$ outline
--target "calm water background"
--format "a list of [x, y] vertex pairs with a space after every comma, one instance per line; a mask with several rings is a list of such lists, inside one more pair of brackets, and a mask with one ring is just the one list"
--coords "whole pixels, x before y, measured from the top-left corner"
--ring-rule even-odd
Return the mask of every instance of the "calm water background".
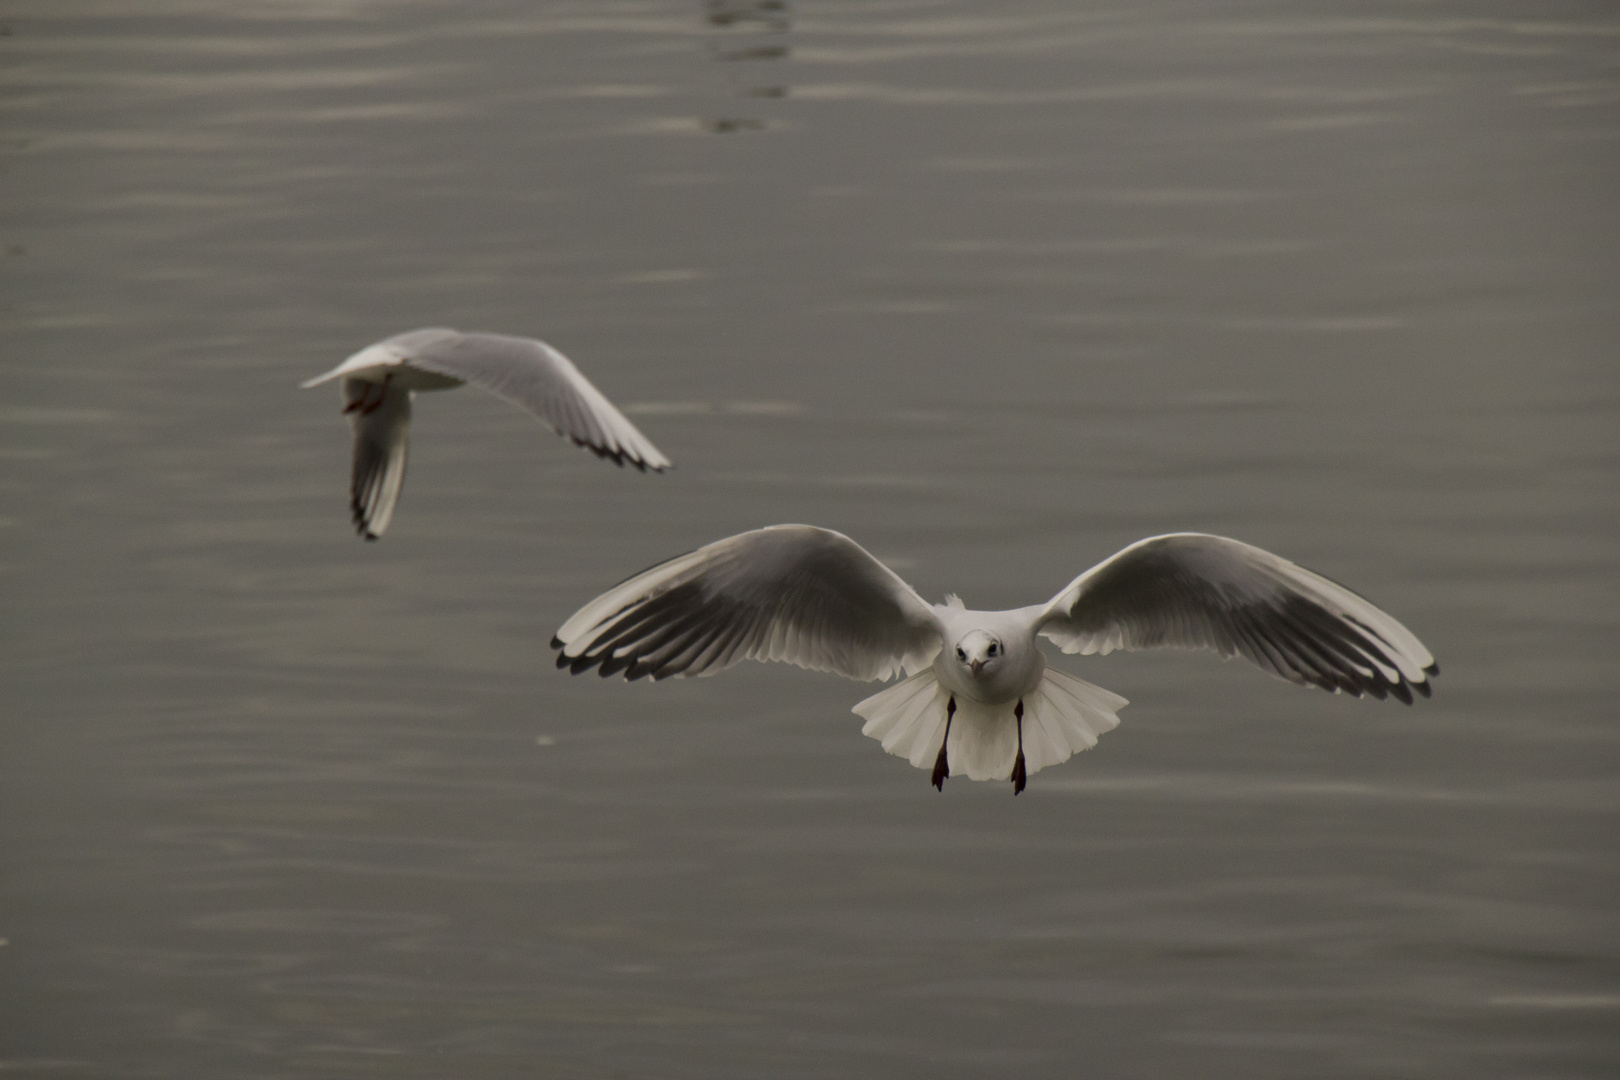
[[[1158, 3], [1106, 0], [472, 3], [11, 0], [0, 23], [3, 649], [0, 691], [0, 1072], [39, 1077], [1611, 1077], [1620, 1072], [1620, 894], [1616, 863], [1620, 689], [1620, 18], [1607, 3]], [[929, 783], [861, 734], [849, 708], [872, 688], [774, 665], [650, 687], [556, 673], [545, 642], [572, 609], [635, 569], [726, 534], [784, 520], [848, 531], [934, 599], [951, 589], [981, 608], [1034, 603], [1133, 538], [1193, 528], [1243, 537], [1352, 584], [1403, 618], [1442, 659], [1436, 698], [1412, 708], [1309, 693], [1201, 654], [1069, 659], [1062, 667], [1133, 698], [1121, 728], [1014, 799], [1006, 784]], [[294, 387], [379, 336], [433, 323], [541, 336], [568, 352], [679, 465], [663, 478], [606, 468], [501, 401], [470, 391], [420, 399], [410, 479], [390, 535], [362, 545], [346, 524], [347, 433], [334, 392]]]

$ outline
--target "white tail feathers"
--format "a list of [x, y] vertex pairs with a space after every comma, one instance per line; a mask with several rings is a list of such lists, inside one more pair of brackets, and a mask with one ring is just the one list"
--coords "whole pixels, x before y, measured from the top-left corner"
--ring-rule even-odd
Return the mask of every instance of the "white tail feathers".
[[855, 705], [851, 711], [867, 719], [861, 733], [881, 741], [885, 752], [905, 758], [916, 768], [932, 768], [944, 730], [948, 692], [940, 687], [931, 667]]
[[[1118, 725], [1117, 711], [1128, 703], [1125, 698], [1049, 667], [1038, 686], [1024, 697], [1023, 742], [1027, 775], [1064, 760], [1096, 744], [1098, 736]], [[933, 768], [944, 735], [949, 692], [939, 685], [931, 668], [858, 703], [852, 711], [866, 719], [861, 733], [879, 740], [887, 752], [907, 759], [916, 768]], [[1019, 743], [1013, 703], [990, 706], [959, 697], [951, 723], [947, 759], [951, 774], [977, 780], [1009, 780]]]
[[1119, 725], [1117, 711], [1129, 703], [1126, 698], [1095, 685], [1048, 667], [1034, 693], [1025, 697], [1024, 744], [1027, 772], [1033, 772], [1046, 765], [1061, 763], [1074, 754], [1094, 746], [1099, 736]]

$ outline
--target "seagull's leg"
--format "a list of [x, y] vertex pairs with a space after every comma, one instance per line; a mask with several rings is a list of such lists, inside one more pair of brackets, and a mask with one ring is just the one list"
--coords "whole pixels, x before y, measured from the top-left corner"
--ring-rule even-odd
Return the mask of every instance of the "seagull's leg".
[[932, 772], [932, 782], [936, 789], [942, 791], [943, 782], [950, 775], [948, 766], [947, 751], [949, 731], [956, 707], [954, 695], [950, 695], [947, 706], [947, 718], [944, 738]]
[[1025, 757], [1022, 742], [1022, 722], [1024, 711], [1023, 701], [1019, 699], [1015, 707], [1014, 713], [1018, 732], [1018, 747], [1011, 776], [1014, 787], [1015, 796], [1021, 792], [1026, 787], [1026, 772]]

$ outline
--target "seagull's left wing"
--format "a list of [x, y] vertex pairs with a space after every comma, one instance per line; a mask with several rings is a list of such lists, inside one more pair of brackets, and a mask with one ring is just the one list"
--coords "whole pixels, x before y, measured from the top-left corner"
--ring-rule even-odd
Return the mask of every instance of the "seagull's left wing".
[[778, 525], [729, 537], [646, 570], [587, 604], [561, 627], [550, 644], [559, 651], [558, 666], [576, 674], [598, 666], [603, 677], [622, 671], [627, 679], [714, 673], [745, 659], [780, 661], [861, 680], [884, 679], [899, 671], [915, 672], [931, 662], [940, 645], [940, 627], [931, 607], [899, 577], [848, 537], [833, 531], [802, 525]]
[[351, 420], [354, 437], [351, 472], [351, 515], [357, 530], [366, 540], [376, 540], [387, 530], [399, 496], [406, 470], [411, 414], [410, 391], [396, 387], [383, 387], [346, 377], [342, 383], [342, 392]]
[[439, 331], [400, 336], [388, 343], [402, 349], [408, 363], [423, 370], [476, 384], [541, 416], [569, 440], [621, 465], [628, 462], [641, 470], [663, 471], [671, 462], [560, 352], [539, 340], [486, 333], [461, 333]]
[[1410, 705], [1414, 692], [1429, 696], [1428, 678], [1439, 671], [1429, 650], [1397, 620], [1347, 588], [1266, 551], [1234, 540], [1205, 534], [1184, 533], [1153, 537], [1135, 543], [1078, 577], [1039, 613], [1035, 629], [1070, 653], [1101, 653], [1157, 647], [1210, 648], [1228, 657], [1240, 654], [1261, 668], [1296, 683], [1354, 695], [1394, 696]]

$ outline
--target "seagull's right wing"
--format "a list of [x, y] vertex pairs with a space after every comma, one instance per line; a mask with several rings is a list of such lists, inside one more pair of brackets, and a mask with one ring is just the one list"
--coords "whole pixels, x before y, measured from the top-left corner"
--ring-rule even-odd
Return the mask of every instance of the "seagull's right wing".
[[385, 343], [402, 352], [407, 363], [426, 371], [474, 383], [533, 412], [574, 443], [621, 465], [629, 463], [641, 470], [663, 471], [671, 462], [560, 352], [539, 340], [494, 334], [423, 331], [401, 335]]
[[351, 512], [357, 530], [366, 540], [375, 540], [387, 530], [402, 486], [406, 468], [411, 410], [409, 390], [345, 378], [342, 384], [343, 395], [351, 420], [354, 436], [351, 483]]
[[550, 644], [559, 651], [558, 666], [576, 674], [598, 666], [603, 677], [622, 671], [627, 679], [713, 673], [744, 659], [788, 662], [807, 669], [834, 672], [858, 680], [884, 679], [902, 670], [911, 674], [930, 663], [941, 645], [940, 627], [932, 609], [909, 585], [848, 537], [833, 531], [802, 525], [777, 525], [726, 538], [643, 571], [587, 604], [561, 627]]

